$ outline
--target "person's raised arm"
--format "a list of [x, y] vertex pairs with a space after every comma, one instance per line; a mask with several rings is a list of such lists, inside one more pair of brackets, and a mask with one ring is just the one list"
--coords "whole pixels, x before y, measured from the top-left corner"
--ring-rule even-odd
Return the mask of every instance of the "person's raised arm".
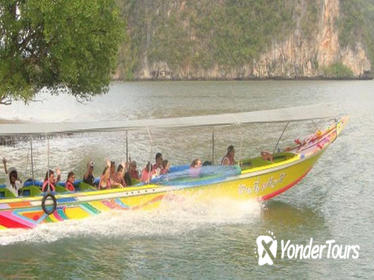
[[8, 174], [7, 166], [7, 162], [6, 158], [3, 158], [2, 162], [3, 160], [3, 163], [5, 174]]
[[110, 178], [110, 170], [111, 164], [110, 160], [106, 160], [107, 167], [108, 167], [105, 172], [104, 175], [105, 178]]
[[56, 171], [57, 179], [56, 177], [56, 182], [55, 183], [59, 182], [61, 178], [61, 172], [59, 168], [57, 168]]
[[122, 161], [121, 165], [122, 165], [123, 168], [120, 174], [121, 178], [123, 178], [125, 173], [127, 172], [129, 165], [129, 163], [127, 162]]

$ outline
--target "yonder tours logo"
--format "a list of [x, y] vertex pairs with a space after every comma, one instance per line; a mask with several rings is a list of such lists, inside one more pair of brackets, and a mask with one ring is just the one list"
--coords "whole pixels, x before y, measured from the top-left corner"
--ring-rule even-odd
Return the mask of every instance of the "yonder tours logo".
[[[266, 264], [273, 265], [277, 259], [289, 259], [287, 260], [306, 259], [315, 260], [324, 258], [329, 259], [358, 259], [360, 247], [359, 245], [345, 245], [337, 243], [334, 239], [327, 240], [323, 243], [317, 243], [311, 238], [304, 244], [298, 244], [294, 243], [290, 240], [282, 240], [278, 241], [272, 232], [268, 232], [270, 235], [259, 235], [256, 240], [257, 250], [254, 252], [258, 259], [258, 265], [262, 266]], [[278, 255], [278, 244], [280, 251]]]

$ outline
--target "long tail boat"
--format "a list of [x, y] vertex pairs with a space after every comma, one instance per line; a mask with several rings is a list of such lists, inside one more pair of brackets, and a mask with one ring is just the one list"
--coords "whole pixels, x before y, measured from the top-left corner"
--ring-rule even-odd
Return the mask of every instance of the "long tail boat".
[[[82, 123], [42, 123], [31, 127], [27, 124], [0, 124], [0, 136], [11, 137], [31, 137], [43, 135], [48, 137], [61, 134], [74, 133], [83, 133], [101, 131], [122, 131], [160, 129], [204, 127], [208, 128], [255, 123], [268, 123], [272, 122], [285, 123], [287, 128], [288, 123], [320, 119], [332, 119], [333, 123], [323, 130], [319, 130], [305, 138], [297, 140], [294, 146], [283, 149], [274, 149], [271, 160], [258, 157], [241, 160], [238, 165], [230, 166], [215, 165], [202, 167], [198, 176], [191, 176], [188, 171], [188, 166], [178, 166], [171, 168], [168, 174], [155, 178], [148, 184], [140, 184], [124, 188], [104, 190], [95, 190], [80, 182], [79, 192], [63, 192], [43, 195], [40, 190], [40, 186], [32, 185], [25, 186], [23, 191], [24, 196], [15, 198], [5, 197], [0, 200], [0, 229], [17, 228], [33, 228], [43, 223], [50, 223], [73, 219], [81, 219], [115, 209], [124, 210], [149, 209], [158, 207], [163, 200], [173, 199], [180, 197], [192, 196], [200, 200], [209, 200], [219, 198], [227, 198], [241, 201], [254, 200], [267, 200], [286, 191], [302, 180], [308, 173], [330, 144], [335, 141], [347, 122], [348, 117], [337, 118], [336, 113], [328, 107], [319, 105], [240, 113], [212, 115], [192, 117], [143, 120], [92, 122]], [[214, 156], [214, 132], [212, 138], [212, 147]]]

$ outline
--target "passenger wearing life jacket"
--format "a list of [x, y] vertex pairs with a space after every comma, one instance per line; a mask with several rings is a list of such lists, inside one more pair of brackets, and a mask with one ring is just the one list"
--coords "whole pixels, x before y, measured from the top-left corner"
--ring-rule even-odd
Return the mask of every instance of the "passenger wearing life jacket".
[[118, 165], [117, 171], [114, 176], [114, 180], [113, 181], [111, 177], [112, 183], [112, 185], [119, 187], [126, 187], [126, 183], [124, 177], [124, 175], [127, 170], [127, 163], [122, 162], [122, 163]]
[[46, 173], [44, 181], [42, 187], [42, 192], [50, 191], [54, 191], [56, 190], [55, 186], [58, 181], [60, 181], [61, 176], [61, 172], [59, 168], [56, 169], [57, 178], [54, 177], [54, 171], [52, 170], [48, 170]]
[[235, 154], [235, 150], [233, 145], [231, 145], [227, 148], [227, 152], [226, 154], [223, 158], [221, 162], [221, 165], [235, 165], [235, 163], [236, 163], [234, 158]]
[[7, 161], [4, 157], [3, 160], [4, 170], [7, 175], [8, 173], [8, 181], [6, 185], [7, 189], [11, 192], [17, 197], [18, 197], [18, 192], [22, 187], [22, 183], [20, 179], [18, 177], [18, 173], [16, 169], [17, 168], [12, 167], [8, 169], [10, 170], [7, 169]]
[[144, 183], [149, 183], [151, 179], [153, 174], [154, 174], [154, 172], [151, 168], [151, 164], [152, 163], [148, 162], [144, 169], [142, 171], [141, 177], [141, 181]]
[[110, 176], [112, 183], [116, 180], [116, 168], [115, 161], [111, 161], [110, 164]]
[[202, 161], [198, 158], [193, 160], [190, 166], [189, 172], [190, 176], [194, 177], [198, 177], [200, 174], [201, 169], [202, 165]]
[[162, 165], [162, 169], [160, 173], [160, 175], [163, 175], [168, 173], [170, 166], [170, 165], [168, 161], [169, 160], [163, 160]]
[[110, 176], [110, 171], [111, 163], [108, 159], [107, 162], [107, 164], [103, 171], [102, 176], [101, 174], [100, 179], [98, 187], [99, 191], [101, 189], [111, 189], [112, 185], [111, 179]]
[[161, 153], [157, 153], [155, 157], [155, 163], [152, 167], [153, 174], [157, 176], [159, 176], [160, 175], [163, 168], [162, 162], [163, 164], [163, 158]]
[[65, 184], [65, 187], [67, 191], [69, 191], [74, 192], [75, 190], [74, 183], [75, 179], [75, 175], [74, 172], [69, 172], [68, 175], [67, 180]]

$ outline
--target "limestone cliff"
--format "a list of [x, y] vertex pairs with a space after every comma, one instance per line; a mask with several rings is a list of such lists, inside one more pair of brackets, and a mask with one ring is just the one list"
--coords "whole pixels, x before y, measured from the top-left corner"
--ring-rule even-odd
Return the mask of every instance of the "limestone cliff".
[[[304, 78], [367, 78], [371, 71], [371, 62], [369, 58], [367, 43], [359, 36], [348, 44], [340, 44], [340, 30], [342, 22], [341, 0], [315, 0], [261, 1], [263, 6], [256, 6], [256, 1], [250, 1], [251, 7], [240, 1], [234, 5], [244, 5], [240, 7], [229, 7], [226, 1], [178, 1], [149, 1], [144, 0], [126, 6], [125, 13], [130, 13], [131, 9], [137, 9], [137, 15], [129, 15], [128, 24], [129, 41], [121, 56], [119, 68], [115, 78], [134, 79], [232, 79], [275, 78], [293, 79]], [[141, 24], [137, 21], [141, 16], [145, 16]]]

